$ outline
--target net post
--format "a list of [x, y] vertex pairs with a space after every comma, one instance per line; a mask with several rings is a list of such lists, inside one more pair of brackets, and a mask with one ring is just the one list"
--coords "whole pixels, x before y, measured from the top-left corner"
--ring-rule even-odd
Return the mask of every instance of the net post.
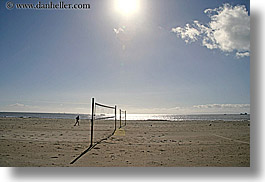
[[125, 127], [126, 125], [126, 109], [125, 111]]
[[120, 110], [120, 129], [121, 127], [121, 108]]
[[92, 109], [91, 122], [91, 142], [90, 146], [94, 145], [93, 144], [93, 130], [94, 116], [94, 98], [92, 98]]
[[117, 111], [116, 113], [117, 109], [116, 104], [115, 106], [115, 132], [116, 130], [116, 119]]

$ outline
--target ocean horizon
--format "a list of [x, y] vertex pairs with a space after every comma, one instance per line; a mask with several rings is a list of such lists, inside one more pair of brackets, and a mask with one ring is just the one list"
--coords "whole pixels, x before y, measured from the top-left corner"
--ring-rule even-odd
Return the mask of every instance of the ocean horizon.
[[[181, 114], [127, 114], [126, 117], [127, 120], [142, 120], [149, 121], [147, 120], [168, 121], [197, 121], [199, 120], [204, 121], [208, 120], [213, 121], [249, 121], [250, 119], [250, 114], [244, 113], [240, 113], [236, 114], [185, 114], [187, 115]], [[91, 114], [85, 114], [63, 113], [46, 113], [24, 112], [0, 112], [0, 118], [37, 118], [58, 119], [75, 119], [76, 116], [79, 115], [81, 119], [91, 119]], [[95, 117], [104, 115], [105, 116], [111, 116], [111, 114], [100, 114]], [[119, 114], [117, 114], [117, 119], [119, 119]], [[122, 119], [124, 119], [124, 115], [122, 115]]]

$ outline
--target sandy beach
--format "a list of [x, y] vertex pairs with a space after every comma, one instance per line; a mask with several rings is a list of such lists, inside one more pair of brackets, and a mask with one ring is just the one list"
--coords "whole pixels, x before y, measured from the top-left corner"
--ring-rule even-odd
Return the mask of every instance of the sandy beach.
[[[96, 145], [94, 148], [87, 152], [72, 164], [69, 164], [90, 147], [90, 124], [89, 120], [80, 120], [80, 126], [73, 126], [76, 121], [68, 119], [50, 119], [28, 118], [0, 118], [0, 166], [48, 166], [53, 167], [57, 166], [82, 167], [88, 166], [105, 167], [124, 167], [128, 166], [133, 167], [201, 167], [211, 166], [226, 167], [250, 167], [250, 125], [249, 121], [240, 121], [236, 122], [222, 121], [183, 121], [179, 122], [161, 121], [127, 121], [127, 125], [116, 131], [114, 135]], [[101, 124], [95, 127], [95, 142], [105, 135], [110, 133], [114, 126], [108, 121], [101, 121]]]

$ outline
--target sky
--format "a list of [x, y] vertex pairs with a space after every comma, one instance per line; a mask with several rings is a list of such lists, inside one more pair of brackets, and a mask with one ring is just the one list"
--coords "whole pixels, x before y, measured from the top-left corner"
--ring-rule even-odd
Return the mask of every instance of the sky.
[[[129, 6], [136, 9], [131, 9], [114, 1], [68, 0], [64, 3], [90, 3], [90, 9], [82, 10], [50, 10], [14, 9], [8, 10], [5, 6], [7, 1], [0, 1], [0, 33], [1, 37], [0, 46], [0, 111], [87, 113], [91, 113], [91, 97], [95, 98], [97, 102], [109, 105], [114, 105], [127, 110], [127, 113], [187, 114], [232, 113], [250, 112], [250, 6], [248, 0], [145, 0]], [[14, 0], [13, 3], [37, 3], [33, 0]], [[53, 0], [54, 4], [60, 1]]]

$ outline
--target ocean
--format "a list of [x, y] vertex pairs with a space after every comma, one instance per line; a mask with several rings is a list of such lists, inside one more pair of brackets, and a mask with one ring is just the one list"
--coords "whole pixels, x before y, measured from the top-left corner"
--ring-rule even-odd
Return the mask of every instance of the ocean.
[[[250, 119], [250, 114], [207, 114], [187, 115], [165, 114], [127, 114], [126, 119], [127, 117], [127, 120], [150, 120], [171, 121], [186, 121], [184, 120], [193, 121], [203, 121], [207, 120], [216, 121], [249, 121]], [[0, 112], [0, 118], [41, 118], [62, 119], [75, 119], [76, 115], [78, 114], [58, 113], [40, 113], [8, 112]], [[82, 119], [90, 119], [92, 115], [86, 114], [79, 114], [81, 120]], [[119, 115], [117, 115], [117, 119], [119, 119]], [[108, 116], [110, 115], [105, 115]]]

